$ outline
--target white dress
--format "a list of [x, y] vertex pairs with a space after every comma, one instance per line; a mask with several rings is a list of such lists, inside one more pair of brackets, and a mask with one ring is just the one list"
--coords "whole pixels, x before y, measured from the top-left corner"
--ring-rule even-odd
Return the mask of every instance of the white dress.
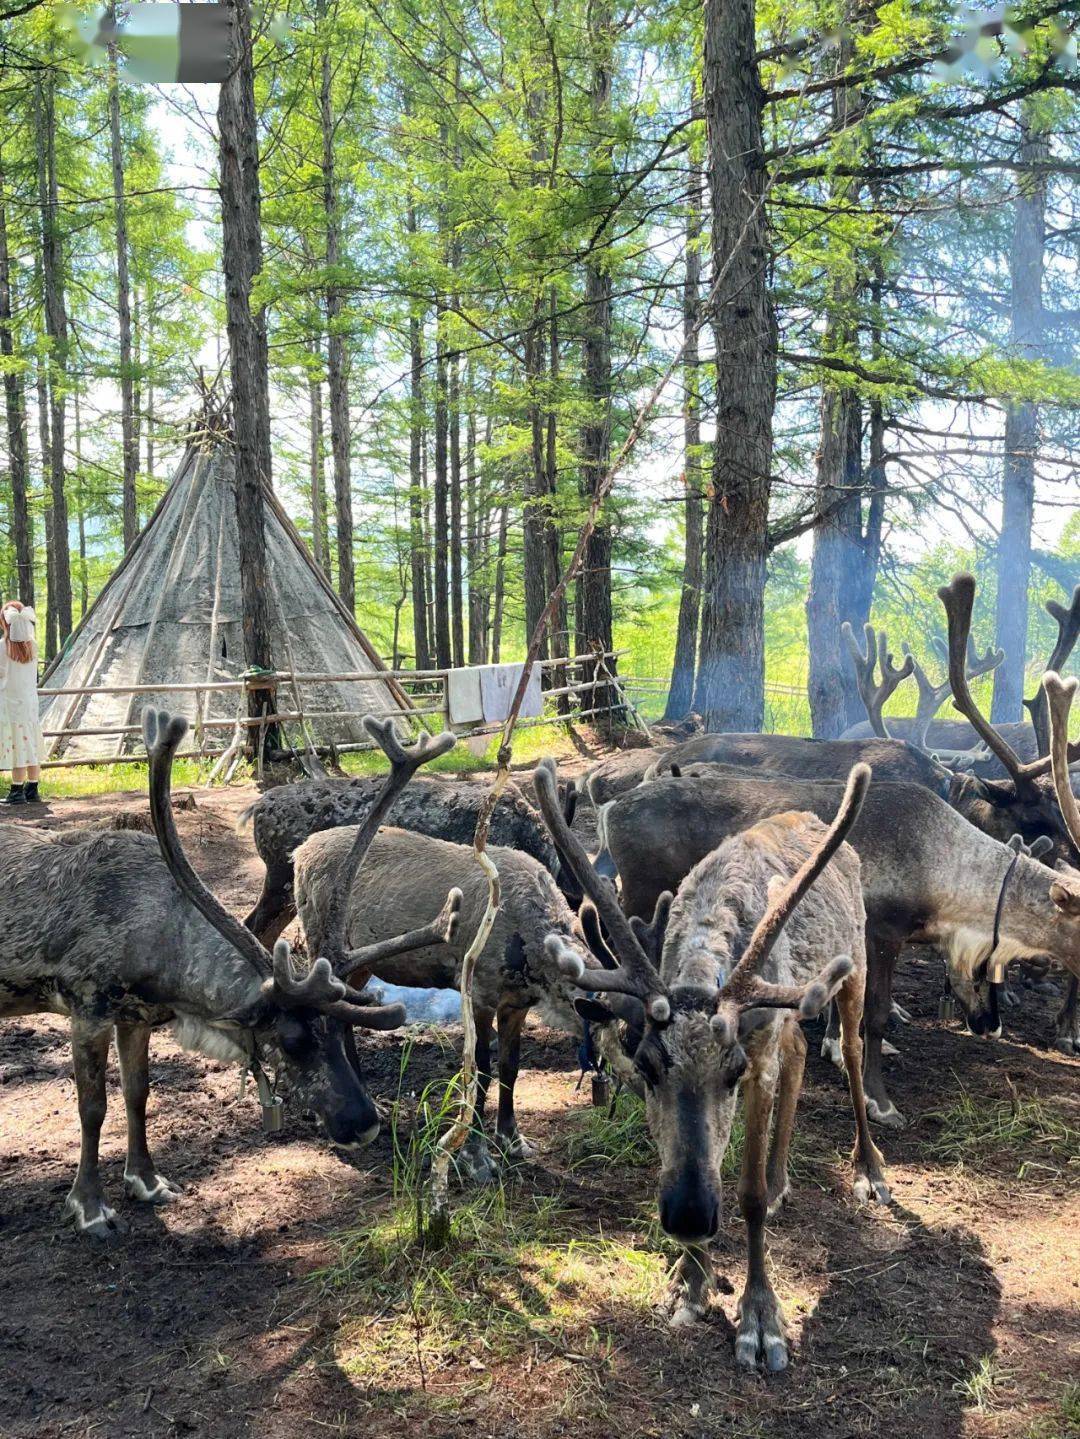
[[32, 660], [24, 663], [13, 660], [8, 654], [6, 644], [0, 639], [0, 771], [39, 765], [42, 757], [43, 746], [39, 716], [39, 705], [37, 691], [37, 644], [32, 640]]

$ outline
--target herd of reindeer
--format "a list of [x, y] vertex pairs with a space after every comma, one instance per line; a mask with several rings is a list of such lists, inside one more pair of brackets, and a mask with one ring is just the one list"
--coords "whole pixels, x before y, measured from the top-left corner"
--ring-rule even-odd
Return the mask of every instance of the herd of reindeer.
[[[784, 1322], [765, 1267], [764, 1226], [788, 1195], [787, 1160], [808, 1045], [799, 1022], [829, 1011], [823, 1052], [845, 1071], [855, 1118], [854, 1193], [861, 1202], [890, 1202], [884, 1163], [868, 1126], [905, 1123], [886, 1090], [881, 1055], [891, 1014], [894, 964], [906, 943], [931, 943], [943, 953], [952, 992], [974, 1034], [999, 1035], [1009, 961], [1058, 964], [1068, 973], [1055, 1044], [1080, 1056], [1080, 811], [1070, 781], [1069, 709], [1078, 683], [1058, 676], [1080, 633], [1080, 586], [1069, 608], [1050, 603], [1059, 635], [1026, 724], [992, 726], [979, 710], [968, 682], [1001, 662], [1000, 651], [978, 656], [970, 637], [975, 580], [961, 574], [940, 591], [948, 623], [947, 681], [935, 686], [911, 653], [898, 665], [869, 625], [864, 649], [845, 631], [869, 723], [832, 742], [766, 734], [703, 734], [670, 747], [620, 751], [577, 786], [560, 787], [551, 760], [534, 771], [532, 800], [511, 787], [495, 805], [488, 852], [501, 876], [501, 905], [474, 972], [478, 1104], [458, 1165], [468, 1180], [491, 1179], [500, 1161], [529, 1154], [514, 1113], [524, 1019], [534, 1008], [548, 1025], [593, 1038], [613, 1074], [641, 1094], [658, 1158], [660, 1223], [681, 1246], [668, 1303], [671, 1323], [690, 1326], [706, 1313], [714, 1280], [708, 1249], [721, 1224], [720, 1170], [741, 1088], [746, 1129], [738, 1190], [749, 1262], [734, 1344], [738, 1364], [775, 1371], [789, 1363]], [[106, 1202], [97, 1162], [110, 1044], [116, 1038], [128, 1122], [124, 1190], [132, 1200], [168, 1204], [178, 1191], [157, 1169], [146, 1140], [151, 1030], [169, 1023], [181, 1045], [252, 1072], [269, 1113], [286, 1101], [316, 1113], [331, 1143], [353, 1151], [370, 1143], [380, 1127], [356, 1030], [394, 1030], [406, 1021], [401, 1005], [373, 1003], [368, 981], [452, 989], [489, 899], [488, 881], [471, 848], [484, 787], [416, 773], [455, 742], [450, 734], [403, 745], [390, 722], [365, 722], [390, 762], [386, 777], [304, 780], [268, 790], [248, 812], [267, 875], [259, 901], [243, 923], [229, 913], [191, 868], [174, 823], [170, 771], [186, 722], [151, 710], [144, 715], [153, 835], [129, 831], [25, 832], [7, 851], [0, 900], [0, 1017], [45, 1012], [69, 1016], [83, 1146], [64, 1212], [81, 1234], [109, 1239], [121, 1226]], [[920, 687], [916, 719], [885, 723], [883, 704], [909, 674]], [[594, 806], [599, 851], [591, 857], [572, 823], [581, 796]], [[483, 1125], [497, 1028], [497, 1112], [490, 1146]], [[298, 914], [311, 962], [299, 966], [281, 932]], [[947, 693], [963, 720], [933, 720]]]

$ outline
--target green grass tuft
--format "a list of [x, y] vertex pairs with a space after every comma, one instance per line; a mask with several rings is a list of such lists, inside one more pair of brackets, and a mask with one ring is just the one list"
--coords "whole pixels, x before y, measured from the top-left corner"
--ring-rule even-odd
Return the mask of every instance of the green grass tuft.
[[924, 1149], [929, 1156], [959, 1165], [976, 1164], [996, 1156], [1020, 1155], [1017, 1177], [1022, 1178], [1042, 1172], [1054, 1177], [1080, 1166], [1080, 1131], [1069, 1124], [1060, 1110], [1049, 1105], [1037, 1095], [1004, 1101], [980, 1100], [961, 1088], [958, 1099], [946, 1109], [931, 1112], [927, 1118], [940, 1124], [939, 1133], [925, 1144]]

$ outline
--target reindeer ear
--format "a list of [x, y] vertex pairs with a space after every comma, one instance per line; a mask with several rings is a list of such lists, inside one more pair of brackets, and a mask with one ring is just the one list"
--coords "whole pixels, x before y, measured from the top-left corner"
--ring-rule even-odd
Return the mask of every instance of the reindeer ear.
[[1056, 881], [1050, 885], [1049, 893], [1051, 900], [1063, 914], [1072, 917], [1080, 916], [1080, 891], [1072, 885], [1068, 885]]

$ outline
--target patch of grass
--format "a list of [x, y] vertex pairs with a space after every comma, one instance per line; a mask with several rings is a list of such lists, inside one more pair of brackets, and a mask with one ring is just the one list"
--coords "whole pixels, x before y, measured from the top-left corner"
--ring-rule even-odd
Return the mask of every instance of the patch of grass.
[[1027, 1439], [1080, 1439], [1080, 1383], [1072, 1383], [1065, 1388], [1058, 1402], [1056, 1413], [1042, 1417], [1035, 1422], [1028, 1431]]
[[599, 1232], [581, 1236], [581, 1213], [567, 1211], [557, 1198], [509, 1191], [501, 1183], [457, 1197], [453, 1207], [449, 1242], [433, 1250], [417, 1237], [415, 1197], [407, 1194], [395, 1201], [389, 1212], [342, 1235], [337, 1260], [318, 1277], [340, 1302], [344, 1317], [338, 1356], [346, 1370], [363, 1381], [425, 1386], [427, 1372], [455, 1362], [476, 1368], [511, 1356], [525, 1344], [538, 1344], [553, 1352], [593, 1358], [606, 1354], [610, 1340], [591, 1320], [599, 1308], [631, 1305], [646, 1313], [660, 1299], [667, 1269], [664, 1256], [619, 1245]]
[[924, 1151], [932, 1157], [960, 1165], [977, 1164], [992, 1157], [1011, 1153], [1020, 1156], [1016, 1177], [1021, 1179], [1042, 1172], [1057, 1178], [1068, 1169], [1080, 1170], [1080, 1131], [1069, 1124], [1061, 1112], [1036, 1095], [995, 1102], [980, 1099], [961, 1089], [955, 1102], [948, 1108], [930, 1113], [927, 1117], [940, 1125], [940, 1132], [924, 1145]]
[[1014, 1389], [1013, 1382], [1007, 1372], [1001, 1367], [993, 1356], [981, 1356], [970, 1372], [956, 1381], [953, 1389], [962, 1399], [966, 1407], [983, 1414], [991, 1413], [1000, 1406], [1005, 1392]]
[[[61, 769], [45, 769], [41, 783], [41, 793], [44, 800], [63, 799], [126, 792], [148, 793], [148, 766], [144, 763], [133, 762], [107, 766], [90, 765]], [[181, 759], [175, 763], [173, 781], [175, 788], [204, 785], [212, 763]]]
[[[543, 757], [566, 758], [576, 751], [563, 723], [548, 723], [522, 728], [515, 733], [513, 744], [513, 762], [515, 766], [531, 764]], [[480, 755], [475, 755], [463, 739], [447, 754], [439, 757], [424, 768], [425, 772], [464, 775], [495, 771], [500, 735], [487, 736], [487, 746]], [[385, 772], [389, 765], [381, 751], [366, 751], [342, 756], [342, 768], [349, 774], [365, 775]]]
[[656, 1163], [656, 1153], [647, 1126], [643, 1101], [626, 1088], [619, 1091], [610, 1107], [590, 1107], [573, 1113], [574, 1125], [565, 1143], [565, 1156], [570, 1170], [600, 1166], [644, 1166]]
[[391, 1122], [394, 1143], [393, 1196], [388, 1210], [339, 1235], [336, 1260], [312, 1278], [340, 1303], [343, 1317], [338, 1356], [344, 1368], [363, 1382], [426, 1388], [429, 1373], [453, 1364], [467, 1365], [477, 1373], [528, 1343], [571, 1358], [600, 1359], [609, 1351], [609, 1337], [589, 1317], [612, 1306], [652, 1309], [662, 1293], [668, 1263], [661, 1253], [636, 1250], [606, 1237], [600, 1226], [583, 1235], [581, 1211], [567, 1209], [559, 1199], [499, 1184], [463, 1192], [454, 1198], [449, 1242], [433, 1248], [425, 1244], [419, 1219], [426, 1170], [437, 1139], [453, 1110], [456, 1086], [431, 1085], [420, 1096], [415, 1118], [407, 1130], [402, 1118], [412, 1045], [405, 1043]]

